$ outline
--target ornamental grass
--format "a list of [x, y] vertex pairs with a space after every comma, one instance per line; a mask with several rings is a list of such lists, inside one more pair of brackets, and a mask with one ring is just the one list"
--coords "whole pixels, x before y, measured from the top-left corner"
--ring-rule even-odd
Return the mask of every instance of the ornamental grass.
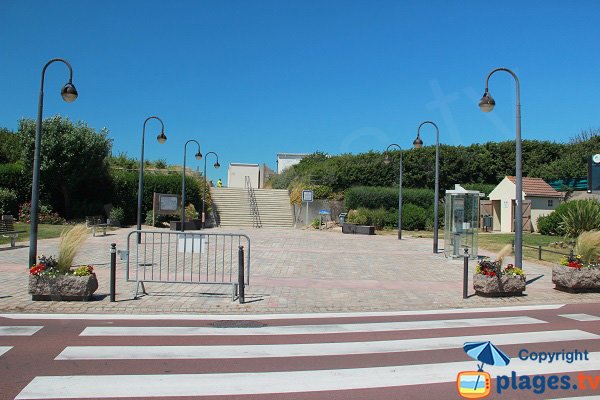
[[74, 258], [89, 235], [88, 230], [84, 224], [78, 224], [69, 229], [64, 229], [60, 236], [61, 240], [60, 242], [57, 261], [59, 270], [63, 273], [68, 273], [72, 265]]

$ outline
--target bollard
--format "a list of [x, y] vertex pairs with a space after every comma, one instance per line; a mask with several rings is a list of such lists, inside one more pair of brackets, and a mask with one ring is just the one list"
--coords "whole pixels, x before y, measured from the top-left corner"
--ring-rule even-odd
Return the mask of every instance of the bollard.
[[540, 244], [538, 247], [538, 260], [542, 260], [542, 247]]
[[112, 243], [110, 253], [111, 251], [110, 270], [110, 302], [115, 302], [116, 270], [116, 243]]
[[238, 278], [239, 300], [239, 304], [243, 304], [245, 300], [244, 298], [245, 294], [244, 263], [244, 247], [239, 245], [238, 257], [239, 255], [238, 270]]
[[469, 259], [468, 248], [465, 248], [463, 258], [464, 256], [464, 261], [463, 282], [463, 299], [467, 299], [468, 295], [468, 261]]

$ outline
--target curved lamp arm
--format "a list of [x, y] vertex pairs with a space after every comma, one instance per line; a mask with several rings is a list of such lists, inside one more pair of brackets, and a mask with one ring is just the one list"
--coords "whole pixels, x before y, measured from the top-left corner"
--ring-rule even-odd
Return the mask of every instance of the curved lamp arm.
[[514, 225], [515, 231], [515, 265], [522, 268], [522, 201], [523, 197], [522, 186], [522, 151], [521, 128], [520, 91], [520, 83], [516, 74], [511, 70], [507, 68], [495, 68], [486, 77], [485, 91], [483, 96], [479, 103], [481, 110], [485, 112], [491, 112], [496, 103], [489, 93], [488, 86], [489, 80], [492, 75], [499, 71], [503, 71], [509, 73], [514, 79], [516, 83], [516, 143], [515, 153], [516, 151], [515, 186], [516, 190], [515, 197], [515, 214], [516, 216]]
[[398, 208], [398, 239], [400, 240], [402, 237], [402, 176], [403, 172], [402, 161], [402, 148], [398, 144], [392, 143], [386, 148], [385, 152], [386, 156], [384, 160], [385, 163], [389, 163], [389, 158], [387, 154], [392, 146], [397, 147], [400, 151], [399, 175], [399, 185]]
[[[138, 199], [137, 226], [137, 230], [140, 231], [141, 229], [141, 214], [142, 202], [143, 180], [144, 158], [144, 149], [145, 137], [146, 125], [149, 120], [154, 119], [158, 120], [161, 125], [161, 133], [156, 137], [160, 144], [164, 143], [167, 139], [164, 133], [164, 123], [158, 116], [152, 116], [145, 119], [143, 126], [142, 139], [141, 152], [140, 163], [139, 176]], [[138, 233], [138, 243], [142, 242], [141, 241], [141, 233]]]
[[192, 142], [196, 143], [198, 147], [198, 151], [196, 155], [196, 159], [201, 160], [202, 156], [199, 142], [193, 139], [189, 139], [184, 145], [183, 169], [182, 172], [182, 193], [181, 216], [181, 231], [185, 231], [185, 218], [186, 196], [186, 184], [185, 186], [186, 180], [186, 159], [187, 147], [188, 143]]
[[429, 124], [435, 127], [436, 131], [436, 142], [435, 165], [435, 183], [434, 206], [434, 227], [433, 250], [434, 254], [438, 252], [438, 218], [439, 196], [439, 128], [434, 122], [430, 121], [424, 121], [419, 125], [418, 130], [417, 137], [413, 143], [415, 146], [415, 148], [421, 147], [423, 143], [420, 137], [420, 130], [424, 125]]
[[207, 186], [206, 168], [206, 164], [209, 153], [215, 155], [216, 159], [217, 159], [215, 164], [214, 165], [215, 168], [219, 168], [220, 166], [218, 159], [218, 154], [212, 151], [211, 151], [207, 153], [206, 152], [206, 157], [205, 157], [203, 174], [204, 180], [203, 190], [202, 203], [202, 219], [201, 224], [202, 222], [202, 227], [204, 230], [205, 222], [205, 202]]
[[69, 71], [69, 82], [65, 84], [61, 90], [61, 97], [67, 102], [73, 102], [78, 96], [77, 91], [72, 82], [72, 68], [69, 62], [60, 58], [55, 58], [48, 61], [44, 66], [41, 73], [40, 90], [38, 104], [38, 110], [36, 126], [32, 182], [31, 213], [29, 260], [29, 266], [34, 265], [37, 260], [38, 217], [39, 199], [39, 185], [41, 162], [40, 158], [41, 146], [42, 124], [44, 90], [45, 72], [50, 65], [55, 62], [61, 62], [66, 65]]

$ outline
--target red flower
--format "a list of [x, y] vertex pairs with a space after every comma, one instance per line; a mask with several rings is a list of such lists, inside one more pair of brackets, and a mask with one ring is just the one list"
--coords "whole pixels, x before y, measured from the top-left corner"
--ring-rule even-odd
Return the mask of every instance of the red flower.
[[45, 264], [40, 264], [42, 263], [35, 265], [34, 266], [30, 268], [30, 274], [33, 275], [38, 275], [42, 272], [43, 272], [46, 266]]
[[576, 261], [571, 261], [568, 263], [568, 267], [575, 268], [579, 270], [582, 266], [582, 264]]

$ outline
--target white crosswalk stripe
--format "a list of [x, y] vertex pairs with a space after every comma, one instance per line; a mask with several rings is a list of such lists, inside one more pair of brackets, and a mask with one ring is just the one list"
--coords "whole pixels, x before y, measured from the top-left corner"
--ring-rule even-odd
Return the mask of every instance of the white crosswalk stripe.
[[354, 324], [306, 325], [276, 326], [270, 326], [259, 328], [243, 328], [181, 327], [94, 327], [88, 327], [82, 332], [81, 336], [169, 336], [222, 335], [226, 336], [243, 335], [294, 335], [369, 332], [378, 332], [408, 330], [422, 330], [510, 325], [545, 324], [545, 321], [529, 317], [499, 317], [495, 318], [462, 319], [421, 321], [389, 322]]
[[7, 352], [11, 349], [12, 349], [12, 346], [0, 346], [0, 356], [1, 356]]
[[[91, 397], [122, 397], [135, 398], [155, 396], [195, 396], [261, 394], [270, 393], [287, 393], [405, 386], [410, 385], [452, 382], [456, 380], [457, 371], [473, 370], [473, 362], [455, 362], [449, 363], [410, 365], [386, 367], [308, 371], [246, 373], [208, 374], [117, 375], [99, 376], [59, 376], [37, 377], [18, 395], [17, 399], [81, 398]], [[516, 359], [510, 369], [517, 371], [520, 376], [525, 375], [565, 373], [589, 370], [600, 370], [600, 353], [590, 353], [590, 360], [575, 364], [562, 361], [541, 366], [537, 364]], [[507, 371], [501, 367], [490, 366], [485, 370], [493, 375], [502, 375]]]
[[[385, 390], [411, 394], [416, 386], [438, 391], [435, 398], [458, 398], [456, 383], [459, 371], [477, 371], [477, 362], [461, 351], [465, 342], [490, 341], [501, 348], [506, 347], [513, 360], [505, 367], [485, 365], [485, 370], [491, 377], [516, 375], [525, 376], [590, 372], [591, 383], [600, 370], [600, 330], [593, 328], [594, 320], [579, 314], [557, 314], [544, 310], [532, 316], [490, 313], [479, 318], [466, 312], [454, 320], [440, 312], [438, 319], [406, 317], [397, 321], [366, 319], [349, 322], [345, 319], [328, 318], [304, 324], [273, 319], [263, 328], [219, 328], [192, 322], [116, 322], [76, 322], [81, 334], [74, 334], [59, 354], [49, 361], [55, 368], [38, 373], [18, 394], [16, 399], [52, 399], [185, 397], [263, 395], [282, 396], [300, 394], [308, 399], [325, 399], [331, 391], [340, 392], [339, 398], [345, 398], [345, 391], [368, 391], [364, 399], [381, 398], [367, 394]], [[558, 357], [550, 363], [517, 358], [518, 349], [565, 351], [589, 349], [586, 356], [571, 362], [565, 357]], [[588, 400], [599, 396], [569, 397], [563, 394], [564, 400]], [[574, 317], [569, 323], [557, 322], [557, 315]], [[246, 320], [263, 321], [262, 316], [247, 316]], [[505, 398], [518, 398], [519, 392], [511, 391]], [[11, 348], [0, 346], [0, 356]], [[396, 398], [421, 399], [413, 395]]]
[[566, 318], [584, 322], [595, 321], [600, 321], [600, 317], [588, 314], [560, 314], [559, 316]]
[[30, 336], [34, 334], [44, 327], [42, 326], [0, 326], [0, 336]]
[[202, 359], [284, 357], [313, 356], [325, 356], [355, 354], [368, 354], [461, 348], [465, 342], [489, 340], [498, 345], [559, 342], [559, 341], [600, 339], [599, 335], [577, 330], [563, 330], [487, 335], [415, 339], [384, 341], [300, 344], [205, 346], [69, 346], [57, 356], [55, 360], [95, 360], [118, 359]]

